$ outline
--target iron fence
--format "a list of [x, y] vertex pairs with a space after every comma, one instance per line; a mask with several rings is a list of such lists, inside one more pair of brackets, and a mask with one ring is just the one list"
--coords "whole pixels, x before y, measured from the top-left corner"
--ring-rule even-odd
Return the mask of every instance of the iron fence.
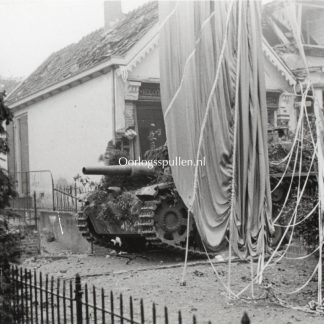
[[54, 208], [52, 209], [59, 211], [71, 211], [76, 212], [78, 209], [78, 197], [77, 199], [78, 192], [78, 188], [75, 186], [57, 186], [53, 188], [54, 204]]
[[76, 182], [72, 185], [55, 185], [51, 170], [41, 170], [39, 171], [35, 171], [17, 172], [11, 175], [13, 180], [17, 196], [10, 200], [10, 209], [19, 213], [23, 219], [28, 218], [35, 219], [34, 213], [35, 205], [36, 203], [38, 209], [45, 210], [49, 210], [69, 212], [75, 212], [83, 205], [79, 198], [80, 196], [93, 190], [93, 186]]
[[[108, 295], [103, 288], [98, 289], [94, 286], [90, 287], [86, 284], [82, 285], [80, 277], [78, 273], [73, 280], [68, 280], [56, 279], [35, 271], [25, 269], [15, 266], [10, 268], [8, 276], [11, 286], [9, 297], [0, 299], [2, 303], [0, 313], [0, 324], [6, 318], [6, 324], [54, 324], [54, 323], [63, 324], [92, 324], [103, 323], [101, 324], [128, 323], [134, 324], [157, 323], [176, 323], [180, 324], [185, 323], [189, 323], [188, 320], [184, 321], [180, 310], [175, 316], [170, 317], [168, 308], [164, 307], [162, 312], [158, 314], [156, 305], [152, 302], [150, 314], [147, 313], [147, 305], [144, 307], [143, 299], [136, 303], [132, 297], [125, 299], [122, 294], [117, 295], [110, 291]], [[198, 323], [194, 314], [191, 320], [189, 320], [194, 324]], [[3, 280], [0, 281], [0, 293], [2, 290]], [[7, 312], [5, 317], [3, 310]], [[11, 318], [11, 322], [9, 323], [8, 318]]]
[[82, 205], [82, 201], [80, 198], [81, 195], [91, 192], [91, 188], [77, 186], [76, 182], [74, 185], [61, 186], [57, 186], [53, 187], [53, 194], [54, 210], [60, 211], [64, 211], [69, 212], [67, 211], [77, 212]]

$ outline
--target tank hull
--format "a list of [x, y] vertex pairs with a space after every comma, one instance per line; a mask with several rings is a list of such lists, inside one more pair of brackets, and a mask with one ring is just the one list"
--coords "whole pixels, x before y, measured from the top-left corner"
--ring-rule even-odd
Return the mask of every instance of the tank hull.
[[[186, 207], [177, 193], [174, 185], [171, 181], [170, 183], [161, 183], [139, 188], [130, 192], [139, 199], [140, 203], [130, 219], [116, 221], [112, 216], [101, 220], [98, 216], [100, 212], [97, 208], [90, 205], [85, 207], [78, 215], [78, 226], [83, 236], [91, 242], [108, 248], [126, 251], [136, 251], [151, 247], [167, 249], [176, 252], [185, 252], [188, 234], [189, 231], [189, 255], [196, 256], [206, 256], [192, 216], [192, 214], [188, 223], [188, 212]], [[286, 195], [288, 186], [292, 183], [292, 187], [296, 187], [300, 181], [306, 181], [307, 174], [301, 174], [300, 180], [298, 175], [294, 175], [287, 173], [283, 178], [279, 187], [272, 193], [273, 207], [278, 208], [283, 205]], [[275, 232], [272, 238], [272, 245], [276, 246], [281, 239], [283, 234], [283, 227], [279, 226], [275, 226]], [[307, 189], [309, 191], [316, 190], [317, 182], [316, 174], [312, 172], [308, 178]], [[220, 246], [209, 252], [211, 254], [216, 254], [227, 247], [227, 242], [226, 237]], [[273, 187], [281, 178], [282, 174], [279, 173], [271, 175], [271, 181]], [[112, 190], [117, 197], [123, 193], [123, 190]], [[125, 175], [129, 176], [130, 169], [122, 169], [126, 172]], [[119, 238], [121, 245], [116, 246], [116, 238]]]

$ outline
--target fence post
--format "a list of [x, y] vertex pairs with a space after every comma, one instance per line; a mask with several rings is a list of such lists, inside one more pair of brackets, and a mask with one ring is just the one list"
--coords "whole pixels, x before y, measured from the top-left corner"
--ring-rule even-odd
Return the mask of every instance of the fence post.
[[34, 209], [34, 218], [35, 226], [36, 230], [38, 230], [38, 226], [37, 213], [37, 208], [36, 197], [36, 193], [34, 190], [33, 195], [33, 199], [34, 205], [33, 203], [34, 207], [33, 205]]
[[82, 324], [83, 320], [82, 315], [82, 294], [81, 279], [79, 274], [77, 272], [75, 280], [75, 292], [76, 310], [76, 314], [77, 324]]
[[75, 199], [74, 197], [75, 201], [75, 212], [79, 211], [78, 210], [78, 206], [77, 191], [77, 184], [75, 181], [74, 186], [74, 195]]

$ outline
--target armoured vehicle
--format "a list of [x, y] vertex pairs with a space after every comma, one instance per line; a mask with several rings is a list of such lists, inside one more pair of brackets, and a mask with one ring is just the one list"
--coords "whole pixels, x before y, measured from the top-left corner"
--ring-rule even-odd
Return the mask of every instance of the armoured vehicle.
[[[177, 192], [171, 176], [168, 181], [156, 183], [157, 177], [157, 171], [153, 167], [145, 166], [114, 165], [101, 167], [83, 167], [83, 173], [87, 175], [105, 175], [107, 180], [112, 178], [116, 181], [111, 181], [105, 186], [105, 182], [91, 195], [78, 215], [78, 227], [84, 237], [89, 241], [105, 247], [127, 251], [141, 250], [147, 247], [157, 247], [181, 252], [185, 250], [188, 222], [190, 228], [189, 253], [196, 256], [204, 255], [200, 238], [193, 217], [189, 217], [189, 223], [187, 209]], [[293, 187], [298, 187], [298, 176], [287, 173], [283, 179], [282, 184], [272, 193], [273, 209], [279, 209], [282, 205], [291, 180], [293, 181]], [[280, 240], [284, 231], [283, 227], [277, 226], [272, 241], [272, 245], [276, 245]], [[311, 195], [312, 190], [316, 190], [316, 180], [315, 173], [310, 173], [308, 191]], [[278, 182], [282, 173], [271, 174], [271, 181], [273, 185]], [[216, 251], [208, 251], [212, 253], [224, 248], [227, 243], [226, 238]], [[306, 173], [301, 173], [301, 182], [305, 181]]]
[[[97, 168], [83, 168], [83, 173], [87, 175], [104, 175], [110, 177], [118, 177], [119, 184], [123, 184], [123, 180], [128, 179], [127, 183], [131, 182], [136, 183], [136, 179], [146, 182], [146, 187], [142, 183], [137, 187], [130, 188], [111, 186], [102, 189], [102, 197], [89, 197], [78, 217], [78, 227], [84, 237], [90, 242], [110, 248], [132, 251], [144, 248], [146, 246], [164, 248], [175, 251], [185, 251], [188, 223], [190, 228], [189, 251], [190, 255], [204, 255], [199, 235], [192, 216], [188, 218], [188, 211], [176, 190], [173, 182], [164, 182], [151, 184], [156, 177], [156, 170], [149, 166], [140, 166], [116, 165]], [[224, 240], [218, 250], [224, 247], [226, 240]], [[100, 196], [100, 188], [96, 194]]]

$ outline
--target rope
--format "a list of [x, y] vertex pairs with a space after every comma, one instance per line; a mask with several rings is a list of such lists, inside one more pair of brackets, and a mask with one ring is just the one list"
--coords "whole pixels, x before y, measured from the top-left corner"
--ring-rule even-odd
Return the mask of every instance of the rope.
[[[277, 253], [287, 233], [289, 227], [287, 227], [278, 244], [275, 250], [273, 251], [265, 265], [261, 264], [258, 266], [259, 268], [258, 272], [254, 279], [255, 282], [261, 278], [262, 278], [263, 273], [273, 259], [274, 257]], [[251, 283], [245, 287], [238, 293], [235, 295], [238, 297], [244, 293], [251, 285]], [[302, 194], [306, 186], [307, 180], [306, 178], [306, 180], [303, 187], [301, 191]], [[302, 196], [298, 197], [297, 204], [299, 204], [301, 197]], [[315, 154], [313, 154], [311, 166], [314, 160]], [[292, 221], [293, 217], [292, 216], [288, 224], [289, 226]], [[278, 263], [277, 259], [275, 263], [275, 264]], [[308, 173], [307, 177], [307, 179], [309, 175]], [[293, 216], [295, 212], [296, 211], [294, 211]], [[261, 260], [260, 263], [262, 262]]]
[[[293, 181], [293, 177], [291, 177], [290, 184], [284, 203], [279, 213], [276, 217], [274, 221], [275, 225], [276, 224], [282, 213], [285, 207], [288, 200], [289, 196], [292, 186]], [[296, 150], [296, 154], [294, 166], [293, 171], [293, 176], [295, 173], [296, 166], [296, 162], [297, 160], [299, 147], [297, 146]], [[300, 138], [300, 130], [303, 128], [298, 127], [298, 132], [296, 131], [295, 141], [299, 135]], [[307, 179], [305, 183], [307, 183], [312, 167], [312, 164], [311, 164], [308, 171], [307, 178], [305, 179]], [[271, 191], [274, 191], [278, 186], [281, 182], [284, 176], [284, 173], [281, 178], [276, 187]], [[314, 154], [317, 155], [316, 149], [316, 145], [314, 148], [314, 151], [313, 158], [315, 157]], [[298, 124], [302, 119], [303, 114], [300, 114]], [[287, 162], [285, 173], [290, 163], [290, 158], [288, 164]], [[302, 143], [302, 137], [299, 141]], [[301, 169], [301, 164], [300, 167]]]
[[[322, 308], [323, 306], [322, 286], [323, 274], [322, 264], [323, 252], [324, 237], [323, 230], [323, 196], [324, 192], [323, 183], [323, 153], [322, 149], [323, 141], [322, 135], [320, 129], [321, 127], [323, 130], [323, 123], [321, 126], [321, 118], [319, 108], [323, 106], [319, 101], [317, 97], [315, 97], [316, 104], [314, 108], [316, 119], [317, 143], [319, 143], [318, 148], [318, 174], [319, 172], [318, 181], [318, 185], [319, 207], [318, 216], [319, 238], [319, 244], [318, 277], [318, 303]], [[316, 93], [312, 84], [312, 90], [313, 94]]]
[[[286, 161], [292, 153], [292, 149], [294, 148], [294, 145], [293, 145], [290, 150], [284, 158], [279, 161], [270, 161], [270, 164], [273, 165], [277, 166], [285, 162], [287, 162]], [[307, 110], [306, 105], [303, 105], [304, 112], [307, 119], [308, 128], [309, 128], [312, 142], [313, 144], [314, 149], [315, 147], [315, 143], [313, 135], [311, 131], [312, 128], [311, 127]], [[305, 98], [308, 98], [315, 99], [315, 97], [309, 95], [305, 92]], [[302, 97], [304, 94], [304, 93], [301, 95], [294, 94], [288, 93], [297, 97]], [[297, 133], [297, 128], [296, 131]], [[295, 88], [295, 85], [294, 86]]]
[[[287, 227], [285, 225], [286, 229], [276, 249], [277, 251], [281, 244], [290, 226], [290, 224], [293, 218], [295, 218], [295, 217], [297, 213], [297, 209], [303, 195], [305, 190], [310, 173], [314, 160], [316, 154], [315, 153], [315, 149], [312, 158], [312, 159], [309, 170], [304, 183], [302, 189], [297, 197], [297, 199], [296, 206], [294, 210], [291, 218]], [[293, 229], [295, 226], [296, 225], [293, 225]], [[297, 162], [297, 159], [296, 160]]]
[[[286, 249], [282, 255], [271, 264], [270, 263], [274, 257], [278, 252], [278, 250], [282, 243], [284, 238], [287, 234], [288, 228], [296, 226], [296, 215], [298, 206], [300, 202], [302, 196], [306, 187], [307, 180], [309, 176], [309, 172], [306, 179], [306, 180], [297, 198], [296, 206], [292, 216], [286, 229], [277, 247], [270, 257], [266, 264], [264, 266], [264, 259], [260, 254], [258, 261], [258, 274], [251, 281], [247, 286], [242, 289], [239, 293], [235, 293], [231, 290], [230, 286], [226, 286], [222, 281], [219, 275], [211, 261], [203, 242], [203, 246], [209, 261], [217, 277], [225, 289], [228, 293], [231, 299], [245, 299], [241, 296], [250, 286], [253, 293], [254, 291], [253, 285], [254, 281], [259, 281], [261, 284], [263, 272], [266, 270], [265, 269], [276, 264], [284, 257], [290, 260], [294, 258], [285, 257], [285, 255], [291, 243], [293, 232], [291, 233], [289, 243]], [[309, 282], [313, 278], [313, 274], [310, 279], [303, 285], [296, 290], [290, 293], [296, 293], [304, 288]], [[308, 255], [293, 259], [304, 259], [315, 253], [319, 248], [319, 247]], [[316, 153], [315, 155], [316, 150], [315, 149], [312, 157], [311, 166], [312, 166]], [[293, 219], [294, 219], [294, 225], [290, 225]], [[315, 273], [318, 267], [318, 264], [314, 272]], [[251, 267], [251, 274], [253, 270]]]
[[[314, 212], [319, 205], [319, 202], [317, 202], [317, 203], [311, 211], [302, 219], [298, 222], [293, 225], [296, 226], [302, 223], [310, 217]], [[294, 227], [291, 225], [285, 225], [275, 224], [275, 226], [280, 227], [284, 227], [282, 228], [289, 227]]]
[[[298, 202], [298, 198], [299, 196], [301, 200], [302, 195], [300, 192], [300, 183], [301, 179], [302, 161], [303, 145], [303, 141], [304, 127], [302, 122], [300, 137], [301, 146], [300, 151], [300, 157], [299, 172], [298, 179], [297, 198], [296, 207], [294, 211], [293, 217], [294, 221], [292, 226], [293, 226], [288, 243], [286, 248], [282, 255], [276, 260], [274, 264], [277, 264], [285, 255], [287, 253], [292, 241], [293, 236], [296, 224], [297, 216], [297, 212], [299, 204]], [[303, 121], [303, 114], [304, 110], [302, 109], [301, 118]], [[297, 152], [296, 155], [295, 160], [297, 161], [298, 156]], [[311, 169], [312, 168], [309, 168], [309, 173]]]
[[[277, 222], [281, 215], [285, 207], [289, 197], [293, 182], [293, 175], [290, 180], [290, 183], [287, 194], [285, 198], [285, 200], [282, 206], [280, 211], [276, 217], [273, 222], [275, 224]], [[297, 159], [299, 151], [299, 146], [297, 146], [296, 149], [296, 156], [293, 169], [293, 174], [294, 176], [295, 172], [297, 164]]]
[[[297, 195], [299, 195], [301, 179], [302, 164], [303, 160], [303, 153], [304, 143], [303, 139], [304, 135], [304, 124], [303, 122], [301, 128], [300, 143], [300, 147], [301, 145], [300, 152], [300, 160], [299, 169], [298, 180]], [[302, 113], [301, 113], [303, 121], [304, 121], [304, 109], [302, 109]], [[311, 169], [310, 167], [309, 172]]]
[[[212, 96], [215, 90], [218, 81], [220, 69], [221, 65], [223, 61], [225, 48], [227, 43], [229, 23], [234, 1], [232, 1], [229, 9], [227, 14], [226, 21], [225, 33], [219, 58], [215, 78], [207, 103], [205, 115], [202, 123], [201, 128], [198, 147], [197, 150], [197, 155], [196, 162], [199, 158], [200, 152], [204, 130], [206, 125], [208, 115], [211, 105], [210, 106]], [[196, 164], [195, 167], [194, 179], [193, 194], [188, 207], [188, 214], [191, 213], [195, 199], [197, 189], [198, 177], [198, 164]], [[189, 233], [189, 225], [187, 228], [186, 255], [181, 281], [182, 284], [184, 284], [184, 280], [186, 273], [187, 268], [187, 264]]]
[[[202, 145], [203, 136], [209, 113], [211, 106], [211, 100], [215, 90], [219, 77], [220, 70], [224, 57], [224, 52], [226, 47], [228, 34], [228, 30], [230, 18], [230, 15], [232, 11], [234, 1], [232, 1], [231, 4], [230, 8], [227, 15], [226, 21], [226, 25], [225, 34], [220, 54], [216, 71], [215, 79], [210, 92], [208, 99], [204, 116], [201, 127], [196, 157], [196, 161], [198, 161], [200, 154], [201, 145]], [[195, 198], [197, 189], [198, 179], [198, 168], [199, 164], [198, 163], [195, 165], [194, 182], [193, 191], [193, 195], [189, 204], [190, 208], [192, 208]]]
[[254, 279], [253, 281], [254, 276], [253, 271], [253, 259], [251, 256], [250, 261], [251, 277], [251, 296], [253, 300], [254, 298], [254, 285], [253, 283]]
[[[290, 151], [287, 156], [289, 157], [284, 171], [281, 176], [280, 180], [278, 181], [276, 185], [271, 191], [272, 194], [278, 187], [279, 187], [283, 180], [288, 170], [293, 153], [296, 147], [296, 146], [298, 135], [300, 131], [301, 126], [300, 119], [301, 121], [300, 117], [297, 126], [296, 132], [292, 146]], [[278, 165], [282, 163], [280, 161], [280, 163]]]
[[214, 265], [211, 260], [208, 253], [204, 243], [202, 240], [202, 244], [204, 249], [209, 262], [210, 262], [211, 266], [213, 270], [216, 275], [217, 278], [225, 290], [226, 291], [228, 292], [229, 296], [231, 296], [237, 299], [238, 299], [238, 297], [227, 285], [223, 283], [223, 281], [221, 277], [218, 273], [214, 266]]
[[[273, 251], [265, 265], [261, 264], [263, 260], [259, 260], [260, 264], [258, 266], [258, 272], [254, 279], [254, 281], [256, 281], [262, 278], [263, 273], [278, 252], [279, 249], [288, 231], [289, 227], [290, 226], [287, 226], [284, 233], [281, 238], [275, 250]], [[309, 175], [309, 173], [308, 173], [304, 184], [299, 197], [297, 198], [297, 202], [293, 215], [290, 219], [288, 225], [290, 225], [292, 221], [297, 210], [297, 207], [300, 202], [302, 196], [306, 186]], [[250, 283], [245, 287], [238, 293], [235, 295], [238, 297], [244, 293], [251, 285], [253, 283]], [[278, 260], [277, 258], [273, 264], [277, 264], [282, 258], [285, 254], [287, 250], [286, 248], [286, 250], [283, 255], [281, 255]], [[314, 152], [310, 166], [310, 170], [314, 161], [315, 155], [315, 151], [317, 150], [314, 150]]]
[[[319, 248], [318, 287], [318, 304], [322, 307], [323, 300], [322, 293], [322, 257], [323, 239], [324, 241], [323, 232], [323, 213], [322, 215], [323, 207], [323, 166], [323, 153], [322, 149], [323, 139], [321, 139], [321, 135], [320, 126], [321, 121], [319, 107], [323, 106], [321, 105], [316, 98], [317, 103], [314, 108], [316, 118], [317, 144], [319, 141], [318, 150], [318, 165], [319, 181], [318, 185], [319, 205], [318, 221], [319, 229]], [[296, 41], [299, 52], [302, 57], [309, 81], [310, 73], [307, 61], [302, 42], [301, 34], [301, 30], [298, 25], [297, 21], [296, 16], [289, 13], [289, 9], [291, 9], [293, 4], [291, 3], [286, 3], [286, 8], [287, 16], [294, 19], [291, 20], [293, 34]], [[312, 85], [313, 96], [315, 93], [313, 85]], [[288, 7], [291, 6], [291, 8]]]
[[241, 43], [242, 21], [242, 1], [239, 2], [238, 19], [239, 19], [238, 24], [238, 41], [237, 59], [235, 93], [234, 119], [234, 126], [233, 143], [233, 164], [232, 168], [233, 172], [232, 176], [231, 193], [231, 206], [229, 224], [229, 249], [228, 270], [228, 288], [230, 291], [231, 281], [231, 268], [232, 246], [232, 238], [234, 209], [235, 193], [236, 159], [237, 134], [238, 112], [239, 90], [239, 84], [240, 66], [241, 62], [240, 58], [241, 54]]
[[[294, 139], [293, 144], [288, 154], [281, 160], [277, 162], [269, 162], [273, 165], [279, 165], [286, 161], [288, 157], [290, 157], [288, 162], [288, 166], [289, 164], [293, 150], [295, 146], [297, 138], [301, 125], [301, 116], [299, 116]], [[302, 98], [302, 102], [305, 95], [303, 92], [301, 96]], [[286, 171], [286, 169], [284, 173], [285, 175]], [[273, 190], [275, 190], [274, 188]]]
[[185, 278], [187, 266], [188, 259], [189, 243], [190, 229], [189, 231], [190, 225], [190, 217], [191, 213], [188, 208], [187, 221], [187, 225], [186, 242], [185, 258], [184, 265], [182, 275], [180, 283], [181, 286], [185, 286], [186, 285]]
[[161, 30], [169, 20], [175, 13], [178, 7], [179, 3], [177, 1], [174, 8], [170, 13], [171, 14], [167, 14], [169, 15], [159, 24], [159, 27], [157, 33], [158, 35]]
[[315, 145], [316, 145], [313, 137], [312, 130], [310, 123], [308, 114], [307, 110], [306, 105], [304, 105], [304, 109], [307, 122], [308, 127], [310, 132], [311, 139], [312, 141], [313, 147], [315, 150]]
[[[280, 306], [291, 309], [313, 314], [322, 315], [324, 314], [323, 311], [318, 308], [316, 310], [310, 309], [310, 307], [311, 301], [308, 305], [308, 307], [306, 306], [302, 307], [298, 306], [293, 306], [284, 301], [278, 297], [272, 292], [272, 296], [277, 300], [277, 304]], [[312, 303], [316, 304], [315, 302]], [[268, 289], [271, 290], [271, 288]]]
[[[301, 128], [302, 122], [302, 114], [300, 114], [298, 120], [296, 131], [294, 139], [293, 144], [289, 153], [289, 159], [285, 168], [284, 172], [281, 177], [279, 181], [275, 187], [270, 191], [273, 192], [279, 187], [279, 186], [283, 180], [284, 177], [287, 172], [294, 149], [296, 145], [298, 136]], [[304, 92], [302, 98], [302, 105], [306, 104], [305, 103], [305, 96], [304, 94], [308, 92]], [[309, 89], [308, 87], [307, 89]]]
[[257, 274], [260, 274], [258, 284], [261, 284], [262, 282], [262, 274], [260, 270], [262, 267], [261, 262], [262, 264], [262, 259], [260, 255], [258, 258], [257, 270]]

